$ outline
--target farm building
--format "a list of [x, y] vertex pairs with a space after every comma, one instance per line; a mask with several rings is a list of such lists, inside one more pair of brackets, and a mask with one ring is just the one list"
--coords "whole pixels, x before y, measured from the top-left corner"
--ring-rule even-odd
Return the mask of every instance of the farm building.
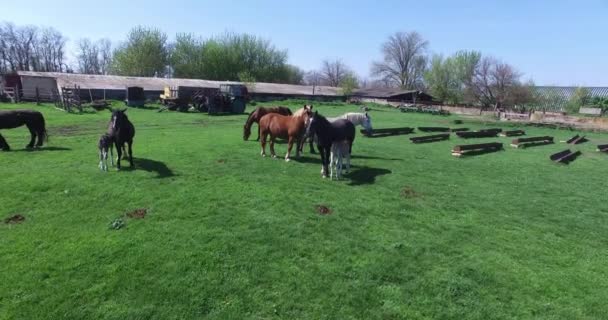
[[[165, 87], [182, 87], [219, 89], [220, 84], [233, 84], [238, 82], [201, 80], [197, 79], [156, 78], [142, 77], [133, 77], [106, 75], [95, 75], [64, 73], [42, 72], [18, 71], [20, 86], [24, 90], [23, 94], [26, 99], [31, 99], [36, 89], [40, 92], [60, 92], [62, 87], [71, 88], [79, 85], [81, 98], [87, 100], [92, 99], [108, 99], [125, 100], [125, 87], [143, 87], [146, 99], [158, 99], [163, 92]], [[323, 86], [312, 86], [266, 83], [255, 83], [248, 86], [250, 95], [257, 100], [269, 100], [291, 98], [300, 98], [326, 100], [343, 99], [339, 88]]]
[[374, 89], [360, 89], [353, 92], [353, 97], [358, 99], [362, 102], [367, 102], [382, 103], [384, 104], [392, 102], [411, 102], [422, 103], [426, 102], [429, 103], [433, 102], [433, 97], [430, 95], [424, 92], [416, 90], [407, 90], [392, 88], [376, 88]]

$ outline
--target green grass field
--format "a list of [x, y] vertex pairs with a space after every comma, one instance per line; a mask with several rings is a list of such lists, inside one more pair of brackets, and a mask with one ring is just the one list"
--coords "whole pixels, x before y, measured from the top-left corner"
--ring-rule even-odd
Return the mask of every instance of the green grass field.
[[[569, 148], [581, 150], [584, 154], [568, 166], [551, 163], [549, 155], [568, 147], [563, 143], [520, 150], [508, 147], [509, 138], [463, 140], [456, 137], [439, 143], [412, 145], [406, 136], [367, 139], [358, 134], [353, 148], [352, 171], [343, 181], [328, 181], [320, 178], [320, 158], [305, 151], [303, 158], [291, 162], [261, 157], [258, 142], [241, 140], [245, 115], [215, 116], [132, 109], [127, 112], [137, 131], [134, 147], [137, 168], [99, 172], [96, 142], [108, 123], [110, 112], [67, 114], [50, 106], [18, 105], [43, 111], [50, 135], [49, 145], [40, 151], [23, 151], [30, 135], [26, 128], [1, 131], [14, 150], [0, 153], [0, 219], [20, 213], [27, 218], [22, 224], [0, 224], [0, 319], [478, 319], [601, 319], [608, 315], [608, 208], [607, 197], [608, 155], [594, 151], [597, 143], [608, 143], [608, 134], [587, 134], [590, 142]], [[501, 125], [465, 119], [463, 125], [451, 124], [457, 118], [403, 113], [377, 106], [370, 112], [375, 128], [406, 126], [496, 127]], [[449, 153], [453, 145], [488, 141], [505, 141], [505, 151], [457, 159]], [[522, 127], [531, 135], [552, 135], [559, 141], [575, 135], [572, 131]], [[323, 114], [331, 116], [359, 109], [352, 105], [314, 105]], [[127, 218], [125, 213], [140, 208], [149, 209], [145, 219]], [[121, 216], [127, 226], [119, 230], [109, 229], [110, 223]], [[333, 213], [320, 216], [316, 205], [326, 205]], [[284, 155], [286, 144], [276, 145], [278, 155]], [[0, 110], [17, 106], [3, 103]]]

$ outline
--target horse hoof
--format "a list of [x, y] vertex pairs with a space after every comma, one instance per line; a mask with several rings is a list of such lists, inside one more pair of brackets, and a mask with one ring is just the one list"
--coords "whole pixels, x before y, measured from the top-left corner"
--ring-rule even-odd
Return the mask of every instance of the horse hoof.
[[286, 157], [285, 160], [287, 162], [288, 162], [292, 159]]

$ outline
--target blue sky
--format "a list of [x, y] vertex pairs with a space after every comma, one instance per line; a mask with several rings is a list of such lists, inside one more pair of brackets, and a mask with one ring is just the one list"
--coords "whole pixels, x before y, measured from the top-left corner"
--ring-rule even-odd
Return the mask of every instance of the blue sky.
[[368, 77], [371, 61], [380, 58], [380, 46], [387, 36], [397, 31], [418, 31], [429, 41], [431, 53], [449, 54], [462, 49], [474, 49], [501, 59], [513, 65], [528, 78], [542, 85], [569, 85], [608, 86], [608, 0], [552, 1], [539, 0], [487, 1], [441, 1], [437, 0], [415, 1], [280, 1], [276, 0], [240, 1], [219, 0], [211, 1], [178, 0], [166, 1], [65, 1], [27, 0], [27, 7], [20, 1], [1, 0], [0, 21], [10, 21], [20, 25], [31, 24], [55, 27], [71, 40], [87, 37], [94, 39], [105, 37], [117, 42], [124, 38], [130, 28], [137, 25], [154, 26], [164, 31], [171, 37], [180, 32], [191, 32], [205, 37], [228, 31], [252, 33], [271, 40], [276, 47], [289, 50], [289, 62], [307, 70], [317, 68], [324, 58], [341, 58], [362, 77]]

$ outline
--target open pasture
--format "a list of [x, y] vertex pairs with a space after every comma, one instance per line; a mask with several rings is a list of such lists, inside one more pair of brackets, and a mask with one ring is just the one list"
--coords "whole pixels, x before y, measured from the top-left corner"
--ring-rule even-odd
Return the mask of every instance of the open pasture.
[[[31, 108], [44, 112], [50, 137], [48, 145], [37, 151], [24, 150], [30, 135], [24, 127], [1, 132], [14, 151], [0, 153], [0, 319], [505, 319], [590, 319], [606, 317], [608, 293], [608, 205], [606, 201], [608, 156], [594, 149], [608, 142], [608, 135], [519, 126], [456, 117], [401, 112], [376, 106], [370, 112], [374, 128], [419, 127], [453, 127], [456, 118], [474, 132], [485, 128], [524, 129], [527, 136], [553, 136], [557, 143], [456, 158], [451, 155], [452, 146], [469, 143], [501, 142], [508, 146], [513, 137], [496, 137], [465, 140], [452, 134], [448, 140], [416, 145], [408, 139], [424, 132], [369, 139], [358, 132], [352, 150], [352, 172], [339, 181], [321, 180], [319, 154], [310, 155], [306, 146], [302, 158], [284, 162], [286, 144], [276, 144], [278, 159], [261, 158], [259, 142], [242, 140], [245, 115], [216, 116], [131, 109], [126, 113], [137, 129], [133, 147], [135, 171], [125, 162], [122, 170], [99, 171], [96, 141], [106, 128], [111, 112], [69, 114], [47, 106], [1, 104], [0, 109]], [[567, 147], [583, 153], [569, 165], [554, 164], [548, 156]], [[326, 117], [359, 111], [357, 105], [314, 105]], [[568, 145], [561, 143], [576, 134], [584, 135], [591, 143]], [[118, 218], [125, 224], [118, 230], [109, 226]], [[24, 219], [7, 221], [3, 220], [19, 213]], [[294, 112], [301, 104], [287, 104]]]

